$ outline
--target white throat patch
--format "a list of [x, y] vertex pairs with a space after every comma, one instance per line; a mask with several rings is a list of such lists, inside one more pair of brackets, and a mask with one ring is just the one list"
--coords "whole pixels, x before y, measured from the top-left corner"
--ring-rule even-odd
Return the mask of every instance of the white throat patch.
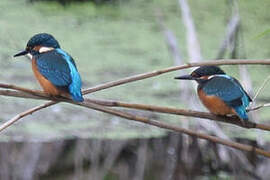
[[33, 57], [30, 53], [27, 53], [26, 55], [31, 61]]
[[50, 47], [42, 47], [39, 49], [39, 53], [42, 53], [54, 50], [54, 48]]
[[208, 77], [208, 81], [209, 80], [214, 77], [216, 76], [214, 75], [212, 75]]

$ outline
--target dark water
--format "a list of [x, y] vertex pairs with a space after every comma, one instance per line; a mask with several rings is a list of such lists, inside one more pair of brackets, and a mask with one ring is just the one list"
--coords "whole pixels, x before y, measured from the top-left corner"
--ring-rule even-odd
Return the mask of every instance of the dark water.
[[187, 138], [181, 135], [169, 132], [168, 136], [160, 138], [120, 140], [100, 139], [79, 139], [61, 140], [49, 142], [11, 142], [7, 143], [3, 142], [0, 145], [0, 179], [7, 180], [12, 179], [29, 180], [33, 179], [52, 180], [72, 179], [115, 180], [125, 180], [129, 179], [136, 180], [164, 180], [193, 179], [266, 179], [270, 176], [266, 170], [269, 165], [269, 161], [261, 157], [257, 157], [252, 154], [244, 154], [247, 164], [243, 164], [242, 160], [230, 151], [222, 152], [220, 146], [206, 141], [199, 141], [195, 138]]

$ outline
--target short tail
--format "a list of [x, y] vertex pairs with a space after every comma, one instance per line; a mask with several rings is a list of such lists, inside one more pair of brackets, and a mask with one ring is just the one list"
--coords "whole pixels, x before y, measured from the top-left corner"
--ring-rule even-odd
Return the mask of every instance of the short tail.
[[246, 110], [243, 106], [238, 106], [240, 107], [235, 107], [234, 109], [236, 113], [239, 117], [240, 118], [246, 121], [248, 121], [248, 116]]
[[84, 100], [83, 96], [82, 95], [81, 91], [78, 92], [72, 93], [71, 92], [72, 99], [77, 102], [83, 102]]

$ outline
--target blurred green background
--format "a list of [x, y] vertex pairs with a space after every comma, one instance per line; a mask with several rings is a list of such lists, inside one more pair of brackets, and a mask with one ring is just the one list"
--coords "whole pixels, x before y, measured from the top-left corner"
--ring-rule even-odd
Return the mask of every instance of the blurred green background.
[[[164, 16], [164, 21], [168, 28], [174, 32], [176, 37], [184, 60], [188, 60], [186, 49], [186, 31], [181, 19], [181, 12], [177, 1], [150, 0], [122, 1], [97, 5], [91, 2], [77, 3], [72, 3], [64, 6], [54, 1], [39, 1], [35, 3], [19, 0], [0, 0], [0, 52], [2, 72], [0, 78], [3, 83], [9, 83], [30, 88], [38, 89], [39, 86], [32, 74], [31, 65], [25, 58], [13, 59], [12, 55], [25, 47], [28, 40], [36, 33], [45, 32], [53, 34], [60, 43], [62, 48], [72, 55], [76, 62], [82, 77], [84, 88], [133, 75], [167, 67], [174, 65], [174, 61], [166, 45], [166, 41], [155, 13], [160, 10]], [[25, 132], [38, 137], [45, 137], [52, 136], [60, 133], [69, 136], [73, 132], [67, 133], [69, 128], [78, 129], [87, 127], [86, 135], [97, 136], [96, 132], [88, 129], [104, 126], [104, 119], [113, 117], [101, 114], [97, 115], [88, 110], [68, 105], [62, 104], [44, 110], [40, 113], [35, 113], [32, 117], [28, 117], [6, 131], [23, 137], [21, 133], [25, 127]], [[137, 103], [156, 104], [167, 106], [182, 107], [185, 102], [179, 102], [179, 88], [173, 78], [177, 72], [149, 79], [94, 93], [91, 97], [121, 100]], [[195, 0], [189, 0], [192, 14], [197, 30], [203, 56], [206, 60], [215, 59], [226, 32], [226, 28], [231, 12], [226, 1], [221, 1], [214, 3], [210, 0], [199, 1]], [[270, 3], [266, 0], [258, 2], [240, 0], [239, 4], [243, 41], [239, 49], [250, 59], [261, 59], [269, 57], [270, 53], [268, 46], [270, 34], [260, 34], [269, 29], [269, 15], [267, 7]], [[18, 113], [42, 102], [21, 99], [1, 97], [2, 115], [0, 120], [3, 122]], [[247, 66], [254, 84], [254, 91], [256, 91], [269, 71], [267, 67], [261, 66]], [[225, 66], [222, 68], [230, 74], [239, 78], [237, 66]], [[108, 132], [115, 134], [120, 126], [107, 125], [111, 131], [106, 131], [106, 137]], [[264, 90], [259, 97], [264, 99], [270, 96], [270, 91]], [[262, 110], [262, 120], [269, 118], [267, 110]], [[124, 137], [138, 135], [135, 130], [131, 134], [130, 129]], [[153, 130], [153, 134], [162, 134], [162, 130]], [[69, 121], [69, 126], [63, 127], [61, 123]], [[167, 115], [166, 119], [176, 119]], [[151, 133], [147, 130], [144, 135]], [[122, 127], [124, 132], [126, 127]], [[4, 138], [12, 138], [8, 136]]]

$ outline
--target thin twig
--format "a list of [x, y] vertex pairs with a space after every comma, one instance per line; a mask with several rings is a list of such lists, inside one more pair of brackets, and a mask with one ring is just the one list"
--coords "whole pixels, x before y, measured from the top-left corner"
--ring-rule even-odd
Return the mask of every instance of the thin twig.
[[256, 99], [260, 92], [263, 90], [270, 78], [270, 74], [264, 81], [263, 83], [256, 93], [253, 99], [254, 103]]
[[244, 64], [263, 65], [270, 65], [270, 59], [260, 60], [236, 59], [223, 59], [225, 60], [211, 61], [206, 61], [198, 63], [188, 63], [183, 65], [177, 66], [175, 66], [159, 70], [152, 71], [147, 73], [144, 73], [132, 76], [118, 80], [98, 85], [84, 90], [83, 94], [86, 94], [117, 86], [128, 83], [153, 77], [156, 76], [166, 73], [189, 68], [207, 65], [229, 65]]
[[[94, 87], [88, 88], [84, 90], [83, 89], [83, 94], [87, 94], [117, 86], [128, 83], [153, 77], [156, 76], [166, 73], [189, 68], [207, 65], [234, 65], [243, 64], [264, 65], [270, 65], [270, 59], [259, 60], [237, 59], [222, 59], [224, 60], [212, 61], [208, 61], [197, 63], [188, 63], [183, 65], [166, 68], [160, 70], [156, 70], [149, 72], [136, 75], [128, 77], [122, 79], [101, 84]], [[11, 89], [20, 90], [24, 92], [31, 93], [29, 94], [35, 93], [35, 91], [19, 87], [12, 85], [8, 85], [0, 83], [0, 88], [7, 88]], [[42, 93], [38, 95], [42, 96], [46, 93]]]
[[[252, 65], [250, 64], [257, 65], [270, 65], [270, 59], [253, 60], [243, 59], [222, 59], [224, 60], [212, 61], [206, 61], [198, 63], [188, 63], [183, 65], [166, 68], [160, 70], [156, 70], [149, 72], [136, 75], [128, 77], [122, 79], [101, 84], [94, 87], [88, 88], [83, 91], [83, 94], [87, 94], [105, 89], [106, 89], [124, 84], [132, 82], [149, 78], [160, 75], [166, 73], [189, 68], [208, 65], [232, 65], [247, 64]], [[7, 88], [11, 89], [20, 90], [25, 92], [29, 91], [29, 90], [24, 91], [24, 90], [26, 88], [16, 89], [14, 88], [20, 88], [13, 85], [5, 86], [7, 85], [1, 84], [0, 83], [0, 88]], [[28, 93], [36, 92], [32, 90], [30, 90]], [[43, 92], [39, 95], [43, 96]]]
[[57, 102], [48, 102], [50, 103], [46, 103], [35, 107], [21, 113], [17, 115], [11, 119], [0, 126], [0, 132], [7, 128], [13, 124], [20, 119], [35, 112], [39, 110], [50, 106], [56, 103]]
[[[135, 81], [159, 75], [164, 73], [173, 71], [187, 68], [200, 66], [205, 65], [221, 65], [244, 64], [270, 64], [270, 60], [219, 60], [221, 61], [216, 61], [200, 63], [192, 63], [180, 66], [172, 67], [157, 71], [153, 71], [149, 73], [141, 74], [126, 78], [120, 80], [107, 83], [88, 89], [83, 92], [85, 94], [97, 91], [108, 88]], [[60, 99], [61, 101], [68, 102], [74, 104], [80, 104], [83, 106], [104, 112], [120, 116], [128, 119], [132, 117], [136, 118], [138, 116], [131, 115], [127, 115], [121, 116], [123, 112], [121, 112], [107, 108], [102, 110], [103, 106], [100, 106], [96, 104], [89, 105], [89, 103], [82, 105], [87, 102], [80, 103], [76, 103], [72, 101], [65, 99]], [[166, 124], [163, 126], [161, 122], [155, 121], [148, 123], [149, 119], [145, 118], [143, 119], [148, 121], [139, 121], [159, 127], [173, 130], [185, 133], [189, 135], [194, 135], [198, 137], [203, 139], [207, 139], [205, 134], [198, 134], [192, 131], [176, 127]], [[238, 149], [249, 151], [253, 151], [259, 154], [261, 154], [267, 157], [270, 157], [269, 153], [262, 150], [258, 150], [250, 146], [241, 144], [241, 147], [234, 147], [236, 142], [231, 142], [234, 143], [227, 146], [229, 146]], [[35, 108], [27, 111], [32, 113], [42, 108], [43, 107], [53, 105], [59, 102], [50, 102], [45, 104]], [[28, 93], [28, 99], [31, 95], [33, 98], [44, 99], [48, 99], [52, 100], [50, 97], [46, 98], [36, 96], [31, 94], [35, 94], [34, 92], [30, 92], [30, 95]], [[27, 115], [26, 111], [25, 113], [21, 113], [21, 115], [16, 118], [13, 118], [13, 121]], [[208, 140], [215, 142], [216, 137], [211, 136], [214, 138], [213, 140], [210, 135], [210, 137]], [[226, 143], [220, 142], [218, 137], [216, 142], [222, 144], [227, 145]], [[12, 88], [15, 86], [11, 86], [8, 88]], [[6, 94], [9, 91], [5, 91]], [[112, 112], [116, 111], [116, 113]], [[109, 111], [105, 110], [108, 109]]]
[[196, 111], [183, 109], [166, 107], [150, 105], [129, 103], [114, 101], [95, 100], [91, 99], [87, 99], [86, 102], [90, 102], [98, 104], [105, 106], [120, 107], [136, 109], [155, 112], [170, 114], [177, 115], [184, 115], [182, 116], [201, 118], [207, 119], [215, 121], [218, 121], [230, 124], [232, 124], [245, 128], [254, 128], [263, 130], [270, 131], [270, 125], [256, 123], [248, 121], [247, 121], [244, 126], [243, 124], [239, 119], [237, 116], [233, 116], [229, 117], [225, 116], [218, 116], [211, 113], [203, 112]]
[[43, 97], [47, 95], [42, 91], [37, 90], [33, 90], [17, 86], [9, 84], [0, 83], [0, 87], [3, 88], [16, 90], [31, 94], [35, 94], [37, 96], [41, 96]]
[[92, 103], [86, 103], [84, 102], [80, 103], [76, 103], [72, 102], [70, 103], [76, 104], [93, 109], [100, 111], [118, 116], [123, 118], [140, 122], [148, 124], [165, 129], [171, 130], [193, 136], [203, 139], [204, 139], [217, 143], [245, 151], [252, 152], [262, 155], [266, 157], [270, 158], [270, 152], [268, 152], [258, 148], [252, 146], [225, 140], [217, 137], [195, 132], [191, 130], [186, 129], [158, 121], [143, 117], [116, 110], [114, 110]]
[[[245, 128], [255, 128], [263, 130], [270, 131], [270, 126], [268, 125], [255, 123], [253, 122], [249, 122], [249, 121], [244, 125], [239, 121], [238, 117], [234, 116], [230, 117], [222, 116], [217, 116], [210, 113], [183, 109], [166, 107], [149, 105], [141, 104], [136, 104], [114, 101], [103, 100], [91, 99], [85, 98], [85, 103], [93, 103], [98, 104], [103, 106], [118, 107], [128, 108], [142, 110], [162, 113], [192, 117], [202, 118], [232, 124]], [[4, 92], [4, 95], [8, 96], [12, 96], [24, 98], [43, 99], [48, 100], [52, 100], [52, 98], [44, 93], [43, 96], [44, 97], [27, 94], [23, 92], [13, 91], [7, 90], [0, 90], [0, 95], [2, 95], [2, 91]], [[43, 105], [47, 106], [45, 107], [56, 104], [59, 102], [51, 101]], [[249, 109], [249, 111], [253, 111], [269, 105], [270, 104], [265, 104], [267, 105], [262, 105], [257, 107], [253, 109]], [[57, 100], [61, 101], [61, 99], [55, 99], [53, 100]], [[20, 118], [24, 117], [25, 116], [20, 116]], [[36, 109], [36, 111], [38, 110], [40, 109]]]
[[[171, 67], [146, 73], [136, 75], [118, 80], [106, 83], [90, 88], [87, 89], [83, 91], [83, 94], [86, 94], [98, 91], [112, 87], [117, 86], [128, 83], [156, 76], [166, 73], [178, 70], [183, 69], [200, 66], [205, 65], [224, 65], [245, 64], [253, 64], [268, 65], [270, 64], [270, 60], [269, 59], [263, 60], [245, 60], [247, 59], [239, 60], [228, 59], [226, 60], [212, 61], [208, 61], [200, 63], [191, 63], [184, 65]], [[0, 84], [0, 87], [4, 88], [8, 88], [18, 90], [20, 90], [24, 92], [32, 94], [32, 95], [35, 94], [35, 91], [30, 90], [12, 85]], [[27, 95], [28, 98], [43, 99], [44, 98], [39, 98], [38, 96], [46, 97], [46, 93], [41, 93], [39, 92], [37, 96], [31, 97]], [[4, 95], [8, 95], [8, 91], [3, 90], [6, 92], [2, 94]], [[17, 96], [21, 96], [18, 93]], [[57, 104], [57, 102], [51, 104]], [[260, 126], [258, 127], [262, 127], [264, 126]]]
[[[106, 113], [121, 117], [127, 119], [155, 126], [161, 128], [174, 131], [192, 136], [210, 141], [221, 144], [237, 149], [244, 151], [251, 152], [270, 158], [270, 152], [268, 152], [262, 149], [251, 146], [226, 140], [213, 136], [208, 135], [179, 127], [178, 127], [154, 120], [136, 115], [104, 107], [93, 103], [85, 102], [78, 103], [70, 100], [62, 99], [65, 102], [78, 105], [89, 108]], [[9, 124], [7, 123], [6, 127], [10, 126], [11, 124], [15, 122], [23, 116], [34, 113], [37, 109], [39, 110], [47, 107], [53, 104], [47, 102], [47, 105], [43, 105], [33, 108], [22, 113], [18, 115], [12, 119], [12, 123]], [[0, 131], [3, 130], [2, 126], [0, 130]]]
[[264, 107], [270, 107], [270, 103], [266, 103], [266, 104], [255, 106], [257, 107], [253, 107], [246, 110], [249, 111], [247, 112], [252, 111], [258, 110]]

